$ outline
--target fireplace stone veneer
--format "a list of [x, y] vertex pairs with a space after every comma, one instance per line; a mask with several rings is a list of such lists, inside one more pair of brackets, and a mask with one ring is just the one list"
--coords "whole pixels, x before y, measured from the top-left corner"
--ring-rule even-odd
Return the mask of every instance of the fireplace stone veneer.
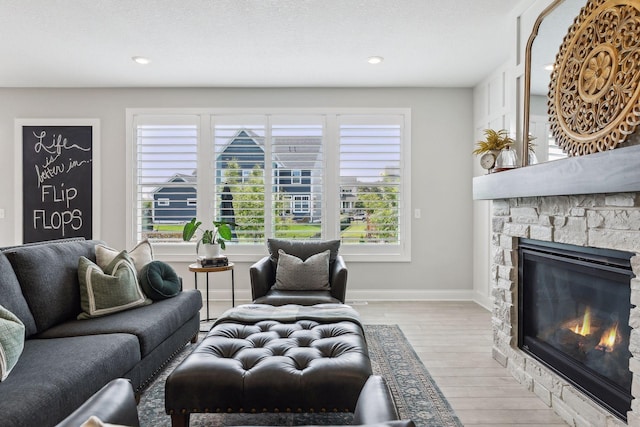
[[517, 344], [517, 279], [518, 242], [522, 238], [592, 247], [627, 251], [637, 254], [630, 259], [635, 277], [630, 281], [632, 306], [629, 319], [631, 330], [629, 349], [632, 356], [629, 362], [629, 368], [633, 376], [631, 392], [634, 398], [627, 416], [627, 425], [640, 427], [640, 345], [640, 307], [640, 261], [640, 193], [586, 195], [526, 197], [494, 200], [492, 215], [492, 255], [491, 284], [494, 303], [492, 313], [493, 335], [493, 357], [510, 371], [513, 377], [532, 391], [571, 426], [625, 426], [624, 422], [610, 413], [540, 362], [518, 349]]

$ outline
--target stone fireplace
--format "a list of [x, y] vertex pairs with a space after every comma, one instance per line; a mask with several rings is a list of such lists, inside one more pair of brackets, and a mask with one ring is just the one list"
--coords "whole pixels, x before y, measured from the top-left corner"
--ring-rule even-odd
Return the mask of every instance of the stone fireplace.
[[[493, 357], [509, 371], [514, 378], [539, 397], [571, 426], [640, 426], [640, 306], [640, 249], [640, 146], [634, 146], [481, 176], [474, 177], [473, 190], [475, 200], [492, 200], [491, 217], [492, 228], [490, 251], [491, 263], [490, 282], [492, 299]], [[630, 392], [631, 402], [626, 422], [597, 401], [533, 356], [519, 347], [518, 300], [518, 249], [521, 243], [529, 240], [588, 248], [628, 252], [631, 271], [628, 282], [629, 294], [627, 340], [631, 383]]]
[[[631, 259], [632, 270], [636, 276], [640, 276], [640, 256], [636, 252], [640, 245], [640, 193], [620, 193], [567, 196], [539, 196], [494, 200], [492, 216], [493, 233], [492, 250], [492, 295], [494, 299], [493, 316], [494, 343], [493, 352], [494, 358], [507, 368], [516, 379], [539, 397], [571, 425], [626, 425], [623, 421], [596, 403], [572, 384], [540, 362], [518, 348], [518, 304], [518, 246], [521, 239], [533, 239], [541, 241], [563, 243], [587, 247], [622, 250], [636, 253]], [[640, 325], [640, 309], [633, 307], [640, 299], [640, 279], [633, 278], [629, 282], [632, 308], [629, 314], [630, 335], [629, 350], [632, 356], [628, 364], [633, 377], [632, 396], [637, 398], [638, 376], [640, 372], [640, 335], [635, 331]], [[629, 425], [640, 425], [640, 406], [633, 399], [630, 411], [627, 415]]]

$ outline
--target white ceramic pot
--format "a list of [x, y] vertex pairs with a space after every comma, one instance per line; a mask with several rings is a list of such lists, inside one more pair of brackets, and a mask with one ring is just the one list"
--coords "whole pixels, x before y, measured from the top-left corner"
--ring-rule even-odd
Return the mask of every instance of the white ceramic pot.
[[214, 258], [219, 256], [220, 254], [220, 244], [215, 243], [217, 244], [203, 244], [203, 252], [205, 257], [208, 258]]

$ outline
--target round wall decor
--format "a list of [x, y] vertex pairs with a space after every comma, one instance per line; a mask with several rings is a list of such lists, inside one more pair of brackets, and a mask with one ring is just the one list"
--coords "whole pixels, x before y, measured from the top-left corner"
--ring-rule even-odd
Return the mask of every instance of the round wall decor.
[[615, 148], [632, 134], [640, 122], [640, 0], [589, 0], [576, 19], [564, 39], [556, 58], [549, 85], [548, 108], [551, 132], [559, 146], [570, 156], [582, 155]]

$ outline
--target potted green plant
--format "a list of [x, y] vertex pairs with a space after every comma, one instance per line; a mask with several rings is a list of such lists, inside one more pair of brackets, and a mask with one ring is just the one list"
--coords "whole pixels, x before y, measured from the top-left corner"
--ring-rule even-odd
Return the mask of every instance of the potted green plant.
[[[211, 229], [206, 229], [202, 230], [202, 236], [198, 241], [196, 247], [196, 252], [199, 253], [200, 244], [206, 245], [205, 248], [205, 253], [209, 256], [218, 256], [220, 249], [226, 249], [225, 241], [228, 241], [232, 239], [232, 233], [231, 226], [235, 226], [234, 223], [223, 221], [213, 221], [212, 223], [214, 227]], [[203, 223], [195, 218], [192, 218], [192, 220], [184, 225], [183, 230], [183, 241], [190, 241]]]

